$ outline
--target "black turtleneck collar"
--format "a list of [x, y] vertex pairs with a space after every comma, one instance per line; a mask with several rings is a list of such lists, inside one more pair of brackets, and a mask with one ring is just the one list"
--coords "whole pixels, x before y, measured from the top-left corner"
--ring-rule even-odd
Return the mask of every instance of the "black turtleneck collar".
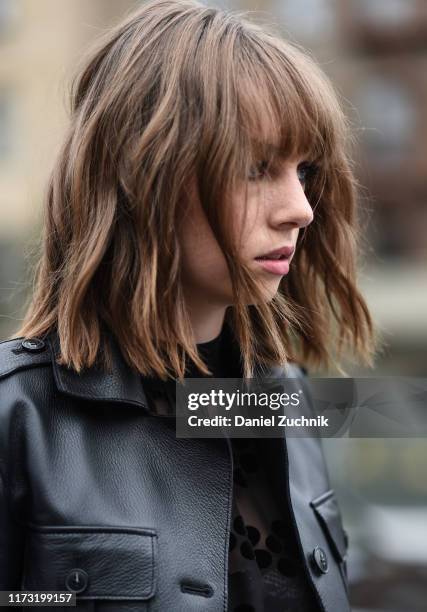
[[[226, 376], [226, 369], [224, 346], [224, 326], [220, 333], [213, 339], [209, 341], [197, 344], [197, 349], [200, 356], [206, 364], [211, 372], [213, 377], [217, 377]], [[197, 378], [206, 376], [208, 375], [202, 373], [192, 362], [187, 369], [186, 377], [193, 378]]]

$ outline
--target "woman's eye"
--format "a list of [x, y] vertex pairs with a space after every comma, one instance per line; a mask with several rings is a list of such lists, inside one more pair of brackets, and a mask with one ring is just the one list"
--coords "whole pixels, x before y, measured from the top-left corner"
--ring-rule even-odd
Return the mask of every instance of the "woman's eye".
[[252, 181], [258, 180], [265, 177], [269, 166], [268, 161], [264, 160], [263, 160], [251, 167], [250, 172], [248, 178], [251, 182]]
[[316, 165], [312, 163], [308, 162], [302, 162], [298, 167], [297, 171], [300, 182], [305, 185], [308, 179], [314, 176], [318, 169]]

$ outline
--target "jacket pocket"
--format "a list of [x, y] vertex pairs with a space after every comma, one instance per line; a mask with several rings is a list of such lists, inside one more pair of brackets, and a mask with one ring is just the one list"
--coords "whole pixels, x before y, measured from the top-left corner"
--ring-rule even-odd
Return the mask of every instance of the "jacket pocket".
[[311, 501], [310, 504], [322, 527], [333, 554], [340, 567], [341, 573], [346, 587], [348, 590], [347, 569], [348, 536], [343, 526], [342, 517], [334, 489], [330, 489]]
[[[144, 602], [153, 597], [156, 591], [157, 575], [157, 535], [154, 529], [146, 529], [102, 526], [31, 526], [28, 534], [23, 575], [21, 585], [21, 590], [55, 590], [76, 593], [77, 608], [80, 601], [89, 600]], [[140, 604], [131, 610], [146, 610], [145, 604]], [[95, 609], [86, 604], [82, 608], [90, 610]]]

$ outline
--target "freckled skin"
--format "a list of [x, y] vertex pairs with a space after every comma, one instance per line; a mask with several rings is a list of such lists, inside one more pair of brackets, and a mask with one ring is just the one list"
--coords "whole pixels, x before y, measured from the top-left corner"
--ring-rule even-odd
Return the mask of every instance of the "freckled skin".
[[[248, 198], [246, 220], [244, 226], [243, 209], [245, 185], [234, 195], [231, 214], [241, 240], [240, 252], [243, 258], [258, 275], [262, 275], [265, 287], [267, 301], [271, 300], [276, 293], [282, 276], [268, 273], [253, 259], [257, 256], [284, 245], [296, 246], [297, 239], [300, 229], [309, 225], [313, 219], [313, 212], [304, 192], [304, 187], [296, 171], [301, 160], [283, 161], [283, 169], [274, 180], [264, 179], [248, 182]], [[226, 261], [212, 232], [197, 197], [193, 196], [189, 202], [189, 210], [186, 222], [182, 224], [180, 236], [183, 257], [182, 264], [183, 283], [188, 305], [200, 308], [203, 303], [210, 308], [224, 309], [232, 303], [232, 288]]]

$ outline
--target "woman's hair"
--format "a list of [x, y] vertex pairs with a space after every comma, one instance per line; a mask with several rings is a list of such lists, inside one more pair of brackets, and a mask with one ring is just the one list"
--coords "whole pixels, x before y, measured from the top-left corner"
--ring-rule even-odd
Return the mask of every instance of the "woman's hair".
[[[190, 181], [195, 178], [199, 199], [228, 265], [234, 293], [234, 304], [226, 309], [226, 319], [240, 347], [244, 376], [253, 376], [255, 364], [278, 365], [293, 359], [313, 366], [337, 364], [345, 348], [371, 366], [376, 342], [368, 308], [356, 285], [356, 262], [361, 231], [356, 210], [357, 185], [347, 147], [351, 141], [349, 125], [330, 81], [306, 52], [282, 38], [271, 26], [255, 24], [244, 14], [206, 6], [196, 0], [149, 0], [98, 39], [71, 86], [71, 124], [47, 185], [42, 244], [31, 302], [17, 334], [24, 337], [43, 336], [55, 328], [59, 336], [61, 353], [58, 362], [78, 370], [93, 365], [99, 353], [106, 368], [110, 366], [110, 351], [103, 332], [108, 329], [117, 340], [126, 362], [144, 375], [183, 378], [188, 356], [206, 373], [210, 373], [199, 358], [183, 295], [178, 229], [185, 219]], [[314, 211], [314, 221], [300, 233], [291, 269], [271, 302], [264, 301], [254, 274], [241, 260], [230, 219], [233, 193], [243, 184], [254, 162], [267, 159], [270, 167], [294, 155], [304, 155], [312, 166], [305, 193]]]

